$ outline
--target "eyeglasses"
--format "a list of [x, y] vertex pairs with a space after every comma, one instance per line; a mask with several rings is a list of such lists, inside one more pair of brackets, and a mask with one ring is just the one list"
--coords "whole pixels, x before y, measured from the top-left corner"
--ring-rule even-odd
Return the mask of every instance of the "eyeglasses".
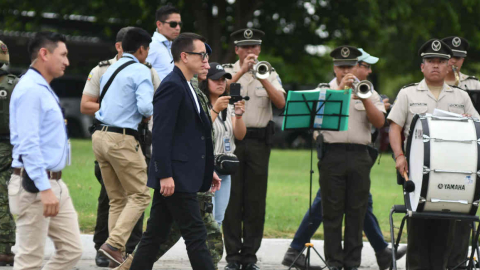
[[370, 69], [371, 67], [371, 65], [363, 64], [359, 64], [359, 66], [362, 66], [366, 68], [366, 69]]
[[204, 52], [199, 53], [197, 52], [184, 52], [188, 54], [200, 55], [202, 58], [202, 60], [208, 59], [208, 55], [209, 57], [208, 53]]
[[175, 21], [171, 21], [167, 22], [168, 21], [162, 21], [162, 23], [166, 23], [170, 25], [169, 26], [172, 28], [176, 28], [178, 24], [181, 28], [183, 24], [180, 20], [179, 22]]

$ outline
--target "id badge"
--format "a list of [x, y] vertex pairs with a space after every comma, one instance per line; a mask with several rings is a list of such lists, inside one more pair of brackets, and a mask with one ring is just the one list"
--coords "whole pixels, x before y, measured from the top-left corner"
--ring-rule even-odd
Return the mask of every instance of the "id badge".
[[227, 153], [231, 152], [231, 147], [230, 136], [228, 136], [228, 134], [224, 136], [223, 141], [224, 148], [224, 152]]

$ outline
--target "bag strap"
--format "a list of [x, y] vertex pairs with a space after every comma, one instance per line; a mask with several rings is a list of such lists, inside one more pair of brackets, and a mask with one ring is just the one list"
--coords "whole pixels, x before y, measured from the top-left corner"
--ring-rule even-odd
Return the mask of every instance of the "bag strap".
[[132, 60], [125, 63], [115, 70], [115, 71], [109, 79], [105, 85], [99, 99], [99, 109], [101, 106], [101, 104], [104, 97], [109, 88], [117, 74], [122, 70], [128, 66], [137, 62], [134, 61]]

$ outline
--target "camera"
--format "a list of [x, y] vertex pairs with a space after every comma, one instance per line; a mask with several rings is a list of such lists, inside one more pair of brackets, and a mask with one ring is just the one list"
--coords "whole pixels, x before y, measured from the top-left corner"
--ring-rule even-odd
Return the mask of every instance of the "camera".
[[231, 83], [230, 86], [230, 93], [231, 99], [229, 100], [229, 104], [233, 104], [244, 99], [245, 100], [249, 100], [249, 98], [248, 96], [242, 97], [240, 92], [241, 88], [241, 85], [238, 83]]

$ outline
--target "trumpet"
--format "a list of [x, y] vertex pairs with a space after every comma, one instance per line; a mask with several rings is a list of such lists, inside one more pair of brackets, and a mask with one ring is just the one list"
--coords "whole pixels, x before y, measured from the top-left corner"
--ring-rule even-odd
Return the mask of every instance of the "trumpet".
[[459, 71], [457, 66], [452, 65], [452, 69], [455, 76], [455, 86], [458, 86], [459, 84], [460, 77], [459, 75]]
[[[352, 84], [352, 93], [359, 97], [361, 99], [367, 99], [372, 96], [373, 92], [373, 85], [370, 81], [366, 80], [364, 80], [360, 81], [359, 79], [355, 77], [354, 81]], [[345, 90], [350, 88], [351, 87], [345, 86]]]
[[265, 79], [269, 77], [272, 71], [272, 67], [271, 64], [266, 61], [261, 61], [255, 60], [255, 63], [251, 71], [253, 75], [256, 79]]

